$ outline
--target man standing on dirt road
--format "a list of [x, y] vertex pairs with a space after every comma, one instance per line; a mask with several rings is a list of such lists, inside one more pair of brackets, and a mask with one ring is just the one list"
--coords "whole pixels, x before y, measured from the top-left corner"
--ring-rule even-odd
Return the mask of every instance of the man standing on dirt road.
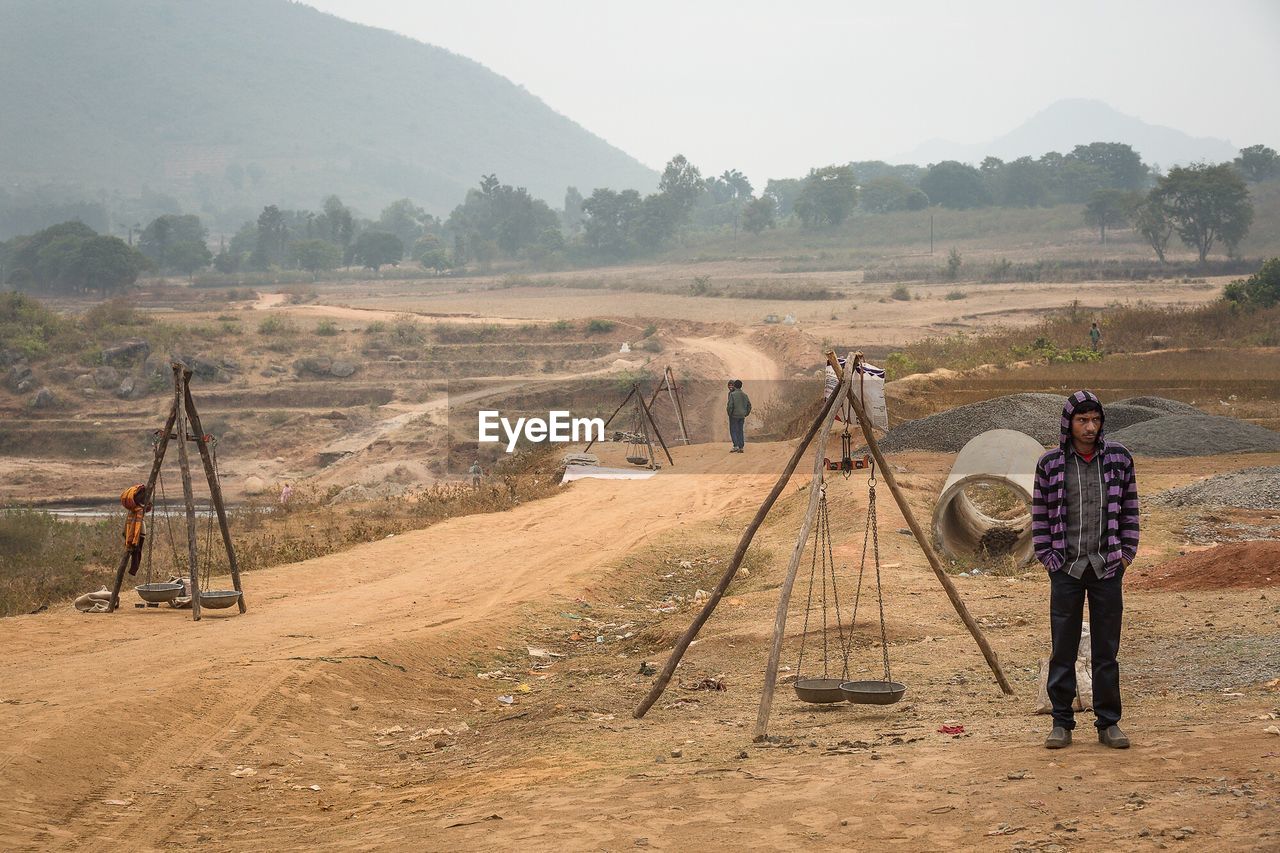
[[1075, 724], [1072, 704], [1077, 691], [1075, 666], [1080, 641], [1084, 601], [1088, 598], [1092, 656], [1093, 702], [1099, 741], [1112, 748], [1127, 749], [1131, 742], [1118, 726], [1121, 715], [1118, 655], [1123, 610], [1122, 577], [1136, 555], [1139, 539], [1139, 503], [1132, 455], [1121, 445], [1104, 439], [1105, 413], [1096, 395], [1082, 389], [1066, 399], [1061, 420], [1059, 447], [1045, 453], [1037, 463], [1032, 506], [1032, 531], [1035, 554], [1049, 572], [1052, 651], [1047, 686], [1053, 714], [1053, 728], [1044, 745], [1051, 750], [1069, 746]]
[[744, 428], [745, 419], [751, 412], [751, 401], [742, 389], [743, 384], [740, 379], [734, 379], [728, 384], [729, 392], [727, 402], [727, 412], [729, 423], [729, 428], [733, 447], [730, 452], [743, 453], [745, 445]]

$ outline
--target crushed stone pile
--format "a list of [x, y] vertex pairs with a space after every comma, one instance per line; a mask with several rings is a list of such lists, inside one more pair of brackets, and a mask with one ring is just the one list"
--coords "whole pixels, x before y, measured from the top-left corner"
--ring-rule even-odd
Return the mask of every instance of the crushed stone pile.
[[1040, 393], [1019, 393], [966, 405], [901, 424], [890, 430], [879, 445], [884, 452], [919, 450], [942, 452], [958, 452], [972, 438], [989, 430], [1003, 428], [1014, 429], [1025, 433], [1046, 447], [1057, 444], [1064, 396]]
[[1280, 540], [1255, 540], [1220, 545], [1206, 550], [1195, 551], [1151, 567], [1136, 565], [1126, 573], [1125, 583], [1138, 588], [1173, 590], [1243, 588], [1258, 588], [1280, 584]]
[[1170, 413], [1162, 409], [1129, 403], [1118, 402], [1104, 405], [1106, 431], [1111, 434], [1133, 425], [1166, 416]]
[[1234, 418], [1199, 413], [1194, 415], [1170, 415], [1142, 422], [1115, 432], [1108, 431], [1106, 438], [1122, 443], [1131, 453], [1152, 456], [1192, 456], [1258, 452], [1280, 452], [1280, 434], [1252, 423]]
[[1280, 465], [1245, 469], [1215, 476], [1155, 494], [1151, 499], [1153, 503], [1174, 506], [1219, 506], [1266, 510], [1280, 509]]
[[1199, 409], [1192, 405], [1180, 401], [1154, 396], [1140, 396], [1119, 400], [1105, 407], [1109, 415], [1112, 406], [1121, 405], [1130, 405], [1159, 410], [1168, 414], [1204, 414]]
[[[1105, 403], [1107, 439], [1121, 443], [1134, 454], [1154, 456], [1194, 456], [1249, 452], [1280, 452], [1280, 433], [1234, 418], [1209, 415], [1186, 403], [1154, 396], [1143, 396]], [[957, 452], [972, 438], [989, 430], [1003, 428], [1021, 431], [1048, 448], [1058, 444], [1059, 424], [1065, 395], [1038, 393], [1019, 393], [966, 405], [900, 424], [889, 431], [879, 446], [887, 453], [910, 451]]]

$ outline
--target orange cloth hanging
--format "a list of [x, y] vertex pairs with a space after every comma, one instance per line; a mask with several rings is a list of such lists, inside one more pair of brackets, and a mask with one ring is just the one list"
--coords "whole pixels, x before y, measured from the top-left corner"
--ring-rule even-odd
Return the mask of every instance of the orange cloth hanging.
[[129, 512], [124, 531], [124, 538], [125, 546], [130, 549], [139, 549], [143, 541], [144, 529], [144, 517], [146, 510], [146, 485], [138, 484], [128, 488], [121, 493], [120, 501], [123, 507]]

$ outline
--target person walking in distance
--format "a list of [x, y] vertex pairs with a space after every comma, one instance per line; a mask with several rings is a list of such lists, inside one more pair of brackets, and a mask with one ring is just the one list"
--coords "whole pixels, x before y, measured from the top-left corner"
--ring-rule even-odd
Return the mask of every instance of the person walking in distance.
[[483, 471], [477, 458], [467, 471], [469, 482], [473, 489], [480, 489]]
[[1091, 348], [1093, 352], [1098, 352], [1100, 348], [1100, 343], [1102, 335], [1099, 327], [1096, 321], [1091, 324], [1089, 332], [1089, 336], [1091, 344]]
[[1077, 690], [1075, 664], [1080, 644], [1084, 602], [1088, 599], [1095, 722], [1100, 743], [1112, 748], [1127, 749], [1131, 742], [1118, 725], [1121, 715], [1118, 655], [1123, 611], [1122, 578], [1135, 557], [1139, 541], [1139, 503], [1133, 457], [1122, 445], [1104, 438], [1105, 413], [1096, 395], [1082, 389], [1066, 399], [1061, 419], [1059, 446], [1045, 453], [1037, 463], [1032, 502], [1032, 535], [1035, 554], [1048, 571], [1050, 583], [1050, 614], [1052, 649], [1047, 684], [1054, 724], [1044, 746], [1052, 750], [1069, 746], [1075, 724], [1073, 705]]
[[741, 380], [735, 379], [729, 383], [729, 390], [727, 402], [727, 412], [729, 423], [729, 428], [733, 447], [730, 452], [743, 453], [745, 447], [744, 426], [745, 420], [751, 413], [751, 402], [746, 393], [742, 390], [743, 384]]

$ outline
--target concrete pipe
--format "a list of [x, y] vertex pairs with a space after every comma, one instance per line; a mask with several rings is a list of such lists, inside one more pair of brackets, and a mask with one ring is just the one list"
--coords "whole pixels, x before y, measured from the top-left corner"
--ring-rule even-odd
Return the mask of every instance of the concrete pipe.
[[[1045, 449], [1030, 436], [1014, 430], [997, 429], [985, 432], [971, 439], [959, 453], [934, 509], [932, 524], [935, 540], [946, 556], [954, 560], [966, 560], [979, 557], [985, 549], [993, 556], [1010, 552], [1020, 566], [1029, 562], [1034, 558], [1030, 528], [1030, 511], [1036, 462]], [[983, 512], [965, 492], [966, 488], [983, 484], [1005, 487], [1022, 499], [1027, 509], [1026, 517], [1010, 520], [996, 519]]]

